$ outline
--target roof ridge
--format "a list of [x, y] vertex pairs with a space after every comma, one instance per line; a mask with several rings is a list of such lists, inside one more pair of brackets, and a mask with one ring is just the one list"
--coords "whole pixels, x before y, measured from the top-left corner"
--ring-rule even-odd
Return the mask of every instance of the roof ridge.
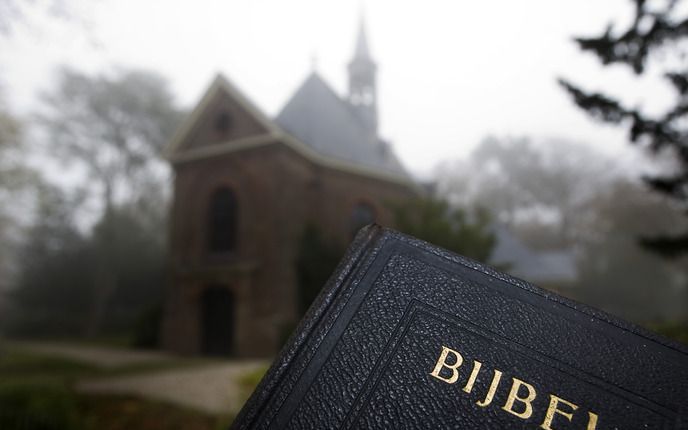
[[[355, 111], [352, 106], [344, 97], [340, 96], [320, 74], [314, 69], [292, 95], [282, 108], [279, 114], [273, 119], [277, 119], [287, 106], [294, 98], [307, 84], [311, 80], [316, 81], [324, 87], [330, 95], [336, 99], [344, 108], [352, 119], [360, 126], [362, 131], [365, 131], [365, 125], [363, 121]], [[377, 142], [382, 140], [376, 133], [373, 140]]]
[[274, 119], [278, 126], [296, 138], [324, 155], [395, 173], [406, 177], [410, 176], [396, 155], [391, 145], [375, 133], [370, 131], [348, 101], [339, 95], [317, 71], [311, 71]]

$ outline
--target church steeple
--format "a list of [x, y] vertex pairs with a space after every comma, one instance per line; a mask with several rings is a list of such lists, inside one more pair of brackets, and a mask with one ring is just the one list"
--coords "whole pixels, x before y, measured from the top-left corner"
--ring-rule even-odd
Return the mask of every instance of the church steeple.
[[355, 51], [354, 58], [362, 59], [366, 59], [370, 60], [370, 55], [367, 38], [364, 20], [363, 16], [361, 16], [360, 19]]
[[376, 66], [370, 55], [366, 33], [364, 20], [361, 15], [359, 29], [353, 58], [348, 65], [349, 79], [349, 93], [348, 100], [362, 121], [372, 134], [376, 134], [378, 122], [377, 115]]

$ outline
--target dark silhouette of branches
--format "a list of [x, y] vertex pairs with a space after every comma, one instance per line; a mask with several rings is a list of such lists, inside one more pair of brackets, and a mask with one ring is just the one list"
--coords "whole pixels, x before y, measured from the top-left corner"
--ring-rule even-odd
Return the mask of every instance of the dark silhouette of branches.
[[[568, 80], [558, 79], [577, 105], [595, 119], [627, 128], [630, 142], [645, 147], [652, 153], [671, 151], [677, 162], [677, 169], [644, 178], [649, 187], [683, 205], [688, 204], [688, 68], [683, 61], [679, 61], [684, 66], [668, 66], [662, 76], [676, 93], [676, 100], [671, 107], [661, 114], [653, 116], [645, 114], [640, 109], [627, 107], [613, 96], [597, 92], [587, 92]], [[679, 0], [667, 0], [658, 5], [644, 0], [632, 0], [635, 7], [634, 19], [626, 30], [618, 32], [610, 24], [601, 36], [589, 38], [574, 38], [582, 52], [592, 52], [604, 65], [617, 64], [628, 66], [637, 76], [643, 74], [654, 53], [677, 54], [681, 59], [684, 55], [685, 43], [688, 36], [688, 18], [677, 13]], [[674, 237], [668, 236], [641, 239], [641, 245], [668, 257], [676, 257], [688, 252], [688, 233]]]

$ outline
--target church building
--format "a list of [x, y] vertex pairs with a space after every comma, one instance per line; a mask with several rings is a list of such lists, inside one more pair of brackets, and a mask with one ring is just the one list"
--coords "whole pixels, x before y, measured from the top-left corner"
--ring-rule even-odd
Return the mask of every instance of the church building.
[[373, 221], [392, 226], [393, 220], [389, 204], [403, 201], [418, 195], [419, 189], [393, 152], [391, 146], [378, 135], [378, 101], [376, 87], [376, 65], [369, 51], [365, 30], [361, 24], [352, 60], [348, 64], [349, 87], [347, 97], [340, 97], [317, 72], [312, 71], [275, 118], [270, 118], [226, 78], [221, 75], [215, 78], [196, 107], [178, 129], [168, 148], [168, 157], [174, 172], [174, 191], [170, 225], [168, 286], [161, 330], [161, 342], [165, 349], [185, 354], [225, 355], [239, 357], [266, 357], [275, 354], [299, 318], [296, 262], [299, 244], [306, 225], [313, 225], [325, 236], [347, 244], [358, 228]]

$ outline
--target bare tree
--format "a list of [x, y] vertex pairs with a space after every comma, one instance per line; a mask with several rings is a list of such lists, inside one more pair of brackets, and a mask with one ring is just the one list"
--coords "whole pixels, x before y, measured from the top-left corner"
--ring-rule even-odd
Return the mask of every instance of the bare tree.
[[488, 137], [474, 149], [467, 161], [458, 166], [447, 164], [439, 169], [439, 191], [455, 204], [470, 206], [476, 205], [487, 208], [498, 222], [509, 225], [514, 229], [538, 230], [542, 243], [557, 246], [569, 244], [585, 230], [584, 225], [593, 222], [583, 208], [610, 172], [608, 160], [584, 145], [561, 139], [550, 139], [539, 142], [526, 138], [504, 138]]
[[107, 304], [119, 285], [112, 259], [112, 249], [116, 249], [118, 240], [128, 233], [118, 231], [116, 219], [116, 206], [151, 196], [150, 187], [157, 187], [158, 195], [164, 194], [168, 181], [164, 164], [159, 156], [179, 117], [179, 112], [164, 79], [153, 73], [142, 71], [122, 71], [109, 75], [89, 76], [70, 69], [61, 69], [56, 89], [42, 95], [43, 107], [36, 116], [47, 137], [48, 149], [66, 165], [83, 173], [83, 182], [102, 211], [98, 225], [99, 254], [89, 330], [92, 335], [100, 330]]
[[29, 20], [30, 15], [36, 13], [41, 13], [46, 14], [56, 19], [67, 20], [75, 20], [77, 18], [69, 0], [37, 0], [32, 1], [20, 0], [0, 0], [0, 36], [9, 37], [18, 24], [26, 24]]
[[18, 219], [21, 215], [23, 198], [32, 185], [37, 181], [37, 175], [26, 165], [24, 155], [25, 144], [23, 140], [21, 123], [4, 105], [0, 99], [0, 295], [7, 290], [11, 278], [14, 246], [19, 236]]

